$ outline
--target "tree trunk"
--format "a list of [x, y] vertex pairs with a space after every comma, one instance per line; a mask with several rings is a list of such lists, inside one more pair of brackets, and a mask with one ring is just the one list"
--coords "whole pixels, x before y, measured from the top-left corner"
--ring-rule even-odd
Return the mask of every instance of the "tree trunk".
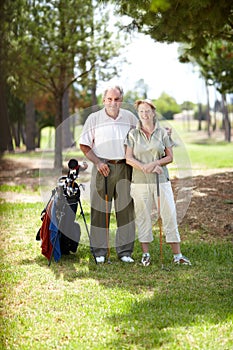
[[96, 83], [94, 84], [92, 84], [91, 90], [91, 94], [92, 106], [96, 106], [98, 103], [96, 93]]
[[201, 123], [202, 121], [202, 106], [200, 102], [198, 105], [198, 131], [201, 131], [202, 129]]
[[72, 147], [74, 142], [70, 128], [69, 108], [69, 91], [67, 88], [64, 93], [62, 101], [63, 105], [62, 113], [63, 113], [62, 119], [63, 121], [63, 127], [62, 125], [63, 133], [63, 147], [66, 148]]
[[209, 95], [209, 91], [207, 83], [207, 81], [205, 81], [206, 90], [207, 100], [207, 129], [208, 137], [211, 137], [210, 126], [211, 128], [211, 121], [210, 110]]
[[37, 128], [36, 135], [36, 141], [35, 142], [36, 148], [40, 148], [41, 136], [41, 129]]
[[226, 96], [223, 92], [222, 97], [222, 105], [223, 117], [224, 125], [225, 141], [230, 142], [231, 142], [231, 124], [229, 118], [228, 110], [226, 100]]
[[62, 97], [60, 95], [56, 97], [56, 107], [55, 126], [55, 148], [54, 167], [56, 169], [62, 169], [62, 133], [63, 135], [62, 128], [62, 109], [63, 105], [62, 101]]
[[20, 122], [18, 121], [16, 122], [12, 125], [12, 132], [15, 144], [15, 147], [20, 148]]
[[217, 127], [217, 115], [216, 117], [217, 112], [215, 108], [214, 110], [214, 120], [212, 128], [213, 132], [215, 132]]
[[10, 125], [8, 115], [6, 98], [5, 87], [5, 81], [3, 78], [1, 70], [0, 71], [0, 118], [1, 122], [0, 135], [0, 151], [1, 153], [8, 150], [9, 151], [13, 151], [13, 147], [12, 138], [10, 130]]
[[31, 98], [31, 100], [27, 102], [25, 107], [26, 119], [26, 147], [27, 151], [35, 150], [35, 128], [36, 130], [35, 121], [35, 109], [34, 102]]
[[26, 145], [26, 137], [25, 128], [21, 121], [19, 121], [19, 130], [20, 140], [22, 140], [23, 145]]

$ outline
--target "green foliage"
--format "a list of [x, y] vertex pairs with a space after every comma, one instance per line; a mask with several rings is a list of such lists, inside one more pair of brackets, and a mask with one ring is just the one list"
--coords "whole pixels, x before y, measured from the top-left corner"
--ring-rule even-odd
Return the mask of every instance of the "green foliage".
[[[105, 80], [111, 78], [119, 73], [118, 64], [120, 51], [124, 45], [126, 37], [120, 32], [115, 31], [118, 35], [113, 35], [113, 31], [120, 25], [114, 18], [114, 27], [110, 30], [110, 24], [109, 12], [97, 2], [89, 0], [84, 2], [80, 0], [70, 0], [68, 7], [65, 0], [56, 0], [51, 3], [47, 1], [22, 1], [18, 0], [10, 4], [6, 0], [4, 12], [14, 11], [13, 21], [8, 21], [8, 16], [3, 17], [10, 37], [3, 41], [4, 48], [7, 52], [7, 62], [6, 77], [12, 93], [25, 102], [32, 100], [44, 93], [44, 102], [46, 99], [55, 108], [47, 110], [45, 119], [43, 113], [38, 115], [38, 126], [42, 127], [52, 123], [56, 126], [55, 148], [55, 166], [59, 167], [62, 162], [62, 142], [61, 131], [57, 128], [69, 113], [68, 108], [66, 114], [64, 98], [70, 86], [76, 82], [78, 106], [84, 109], [88, 105], [96, 104], [96, 92], [97, 80]], [[52, 96], [52, 101], [49, 100]]]
[[[106, 80], [117, 74], [117, 68], [116, 64], [108, 64], [111, 57], [111, 61], [119, 55], [119, 51], [124, 45], [123, 35], [114, 37], [112, 31], [109, 30], [109, 14], [104, 7], [90, 1], [71, 0], [68, 7], [65, 0], [55, 0], [52, 5], [48, 2], [27, 2], [29, 3], [17, 2], [15, 5], [15, 10], [18, 5], [14, 22], [15, 26], [11, 28], [9, 23], [12, 44], [8, 54], [8, 58], [11, 63], [9, 67], [10, 76], [9, 82], [16, 93], [24, 99], [32, 95], [33, 91], [37, 92], [38, 90], [62, 93], [67, 87], [79, 77], [79, 82], [83, 85], [96, 84], [92, 81], [93, 76], [87, 74], [90, 68], [95, 69], [96, 79]], [[116, 27], [120, 24], [114, 23]]]
[[233, 93], [233, 63], [232, 65], [233, 57], [233, 43], [229, 43], [225, 41], [216, 41], [211, 43], [210, 43], [205, 51], [202, 56], [198, 58], [198, 62], [201, 67], [201, 71], [203, 76], [205, 76], [209, 84], [214, 84], [221, 93]]
[[206, 46], [200, 49], [200, 51], [196, 54], [189, 45], [185, 45], [181, 47], [181, 51], [184, 51], [180, 55], [179, 60], [182, 62], [190, 62], [199, 67], [201, 76], [204, 77], [208, 85], [214, 85], [219, 92], [224, 94], [233, 92], [233, 67], [232, 63], [233, 55], [233, 43], [225, 40], [215, 40], [208, 42]]
[[[65, 2], [56, 0], [53, 4], [53, 8], [49, 3], [34, 2], [34, 3], [21, 4], [21, 8], [15, 20], [18, 25], [13, 39], [10, 60], [15, 63], [12, 68], [12, 73], [16, 82], [15, 87], [19, 87], [20, 91], [17, 92], [22, 95], [24, 93], [32, 95], [32, 88], [42, 89], [47, 92], [56, 89], [63, 89], [73, 75], [74, 61], [74, 54], [82, 55], [82, 51], [77, 51], [78, 41], [87, 39], [89, 35], [82, 30], [82, 23], [85, 17], [88, 21], [89, 15], [89, 9], [88, 4], [85, 5], [73, 0], [70, 3], [70, 7], [67, 7]], [[83, 17], [76, 16], [82, 10]], [[63, 86], [59, 86], [62, 78], [63, 80]], [[25, 84], [22, 87], [21, 78]], [[19, 60], [13, 60], [16, 56]]]
[[151, 1], [151, 5], [150, 7], [151, 11], [156, 12], [164, 11], [168, 10], [171, 6], [171, 4], [169, 0], [153, 0]]
[[196, 106], [193, 102], [189, 101], [184, 101], [180, 106], [181, 109], [184, 110], [194, 110]]
[[[180, 107], [177, 103], [174, 98], [163, 92], [158, 99], [154, 101], [154, 102], [156, 106], [157, 114], [168, 120], [169, 120], [173, 119], [173, 115], [182, 111]], [[147, 87], [145, 84], [143, 79], [140, 81], [138, 81], [133, 91], [127, 91], [124, 97], [124, 101], [127, 103], [131, 104], [133, 106], [134, 102], [138, 99], [146, 99], [147, 97]], [[190, 106], [191, 108], [191, 103], [190, 102]], [[193, 107], [195, 105], [193, 104], [192, 104]]]
[[133, 19], [131, 26], [133, 28], [137, 28], [141, 31], [148, 34], [157, 41], [162, 42], [172, 42], [191, 43], [192, 47], [197, 51], [207, 44], [210, 40], [223, 39], [231, 41], [232, 35], [232, 11], [233, 7], [232, 3], [227, 0], [216, 2], [215, 0], [193, 1], [185, 0], [174, 3], [172, 0], [157, 0], [147, 1], [139, 0], [136, 7], [134, 1], [123, 0], [115, 2], [116, 7], [120, 13], [127, 15]]
[[232, 79], [232, 41], [233, 31], [232, 27], [233, 17], [233, 3], [227, 0], [221, 1], [209, 0], [201, 1], [197, 0], [193, 1], [185, 0], [176, 2], [168, 0], [137, 1], [137, 7], [134, 1], [121, 0], [116, 2], [116, 9], [122, 14], [127, 15], [133, 19], [128, 28], [134, 30], [136, 29], [148, 35], [156, 41], [169, 43], [178, 42], [188, 46], [180, 56], [180, 61], [184, 63], [192, 61], [191, 57], [195, 58], [195, 61], [202, 67], [202, 74], [214, 83], [218, 87], [219, 91], [226, 93], [232, 92], [232, 88], [233, 84]]
[[174, 98], [163, 92], [160, 96], [155, 102], [157, 112], [160, 114], [165, 118], [169, 120], [169, 119], [173, 119], [173, 115], [177, 113], [181, 112], [180, 106], [177, 103]]

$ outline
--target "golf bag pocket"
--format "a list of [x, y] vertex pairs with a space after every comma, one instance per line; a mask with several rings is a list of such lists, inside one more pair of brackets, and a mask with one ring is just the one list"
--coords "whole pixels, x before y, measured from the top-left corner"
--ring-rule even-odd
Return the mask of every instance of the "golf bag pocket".
[[77, 250], [79, 244], [80, 238], [80, 225], [76, 222], [75, 222], [70, 225], [69, 231], [65, 234], [61, 232], [60, 239], [60, 244], [61, 254], [67, 255], [68, 254], [71, 252], [75, 253]]
[[59, 261], [62, 255], [67, 255], [71, 252], [76, 253], [79, 243], [81, 234], [80, 225], [74, 221], [76, 216], [77, 208], [77, 203], [71, 204], [64, 198], [60, 199], [57, 193], [53, 196], [52, 196], [44, 211], [45, 212], [42, 219], [42, 225], [40, 229], [37, 234], [37, 240], [40, 233], [41, 247], [41, 253], [49, 260], [51, 259], [51, 255], [53, 255], [55, 262]]

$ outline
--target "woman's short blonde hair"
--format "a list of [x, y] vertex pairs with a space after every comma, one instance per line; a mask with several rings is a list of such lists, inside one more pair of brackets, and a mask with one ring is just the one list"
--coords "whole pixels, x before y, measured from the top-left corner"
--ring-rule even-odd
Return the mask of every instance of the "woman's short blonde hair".
[[156, 109], [156, 107], [152, 101], [153, 100], [147, 99], [143, 99], [145, 100], [136, 100], [134, 104], [136, 110], [138, 110], [138, 109], [140, 105], [140, 104], [145, 103], [146, 103], [151, 106], [152, 110], [155, 111]]

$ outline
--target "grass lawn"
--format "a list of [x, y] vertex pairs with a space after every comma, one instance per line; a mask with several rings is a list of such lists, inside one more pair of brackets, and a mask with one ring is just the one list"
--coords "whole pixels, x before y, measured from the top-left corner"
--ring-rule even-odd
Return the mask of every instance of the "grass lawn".
[[[41, 202], [33, 204], [27, 203], [1, 203], [1, 308], [2, 312], [1, 333], [1, 349], [47, 349], [203, 349], [233, 349], [232, 286], [232, 266], [233, 250], [231, 242], [202, 243], [192, 235], [183, 242], [183, 253], [190, 257], [193, 263], [191, 267], [175, 267], [171, 265], [172, 256], [169, 247], [163, 244], [164, 266], [170, 267], [170, 271], [162, 270], [159, 255], [158, 231], [155, 235], [155, 240], [152, 246], [153, 256], [153, 264], [147, 268], [140, 266], [141, 250], [136, 240], [134, 254], [135, 264], [125, 264], [117, 260], [114, 249], [111, 250], [112, 264], [96, 265], [89, 251], [89, 247], [83, 244], [79, 246], [77, 253], [62, 257], [59, 263], [53, 262], [48, 268], [47, 260], [40, 252], [40, 243], [34, 239], [40, 223]], [[86, 232], [82, 230], [84, 237]]]
[[174, 147], [174, 155], [178, 160], [181, 164], [186, 162], [190, 162], [192, 169], [208, 169], [233, 168], [233, 143], [228, 143], [224, 141], [224, 137], [223, 132], [219, 132], [215, 134], [213, 134], [211, 138], [207, 138], [207, 132], [204, 131], [200, 132], [197, 131], [197, 121], [193, 121], [190, 125], [191, 130], [187, 130], [181, 121], [169, 121], [169, 125], [173, 130], [173, 135], [176, 142], [177, 140], [178, 147]]

